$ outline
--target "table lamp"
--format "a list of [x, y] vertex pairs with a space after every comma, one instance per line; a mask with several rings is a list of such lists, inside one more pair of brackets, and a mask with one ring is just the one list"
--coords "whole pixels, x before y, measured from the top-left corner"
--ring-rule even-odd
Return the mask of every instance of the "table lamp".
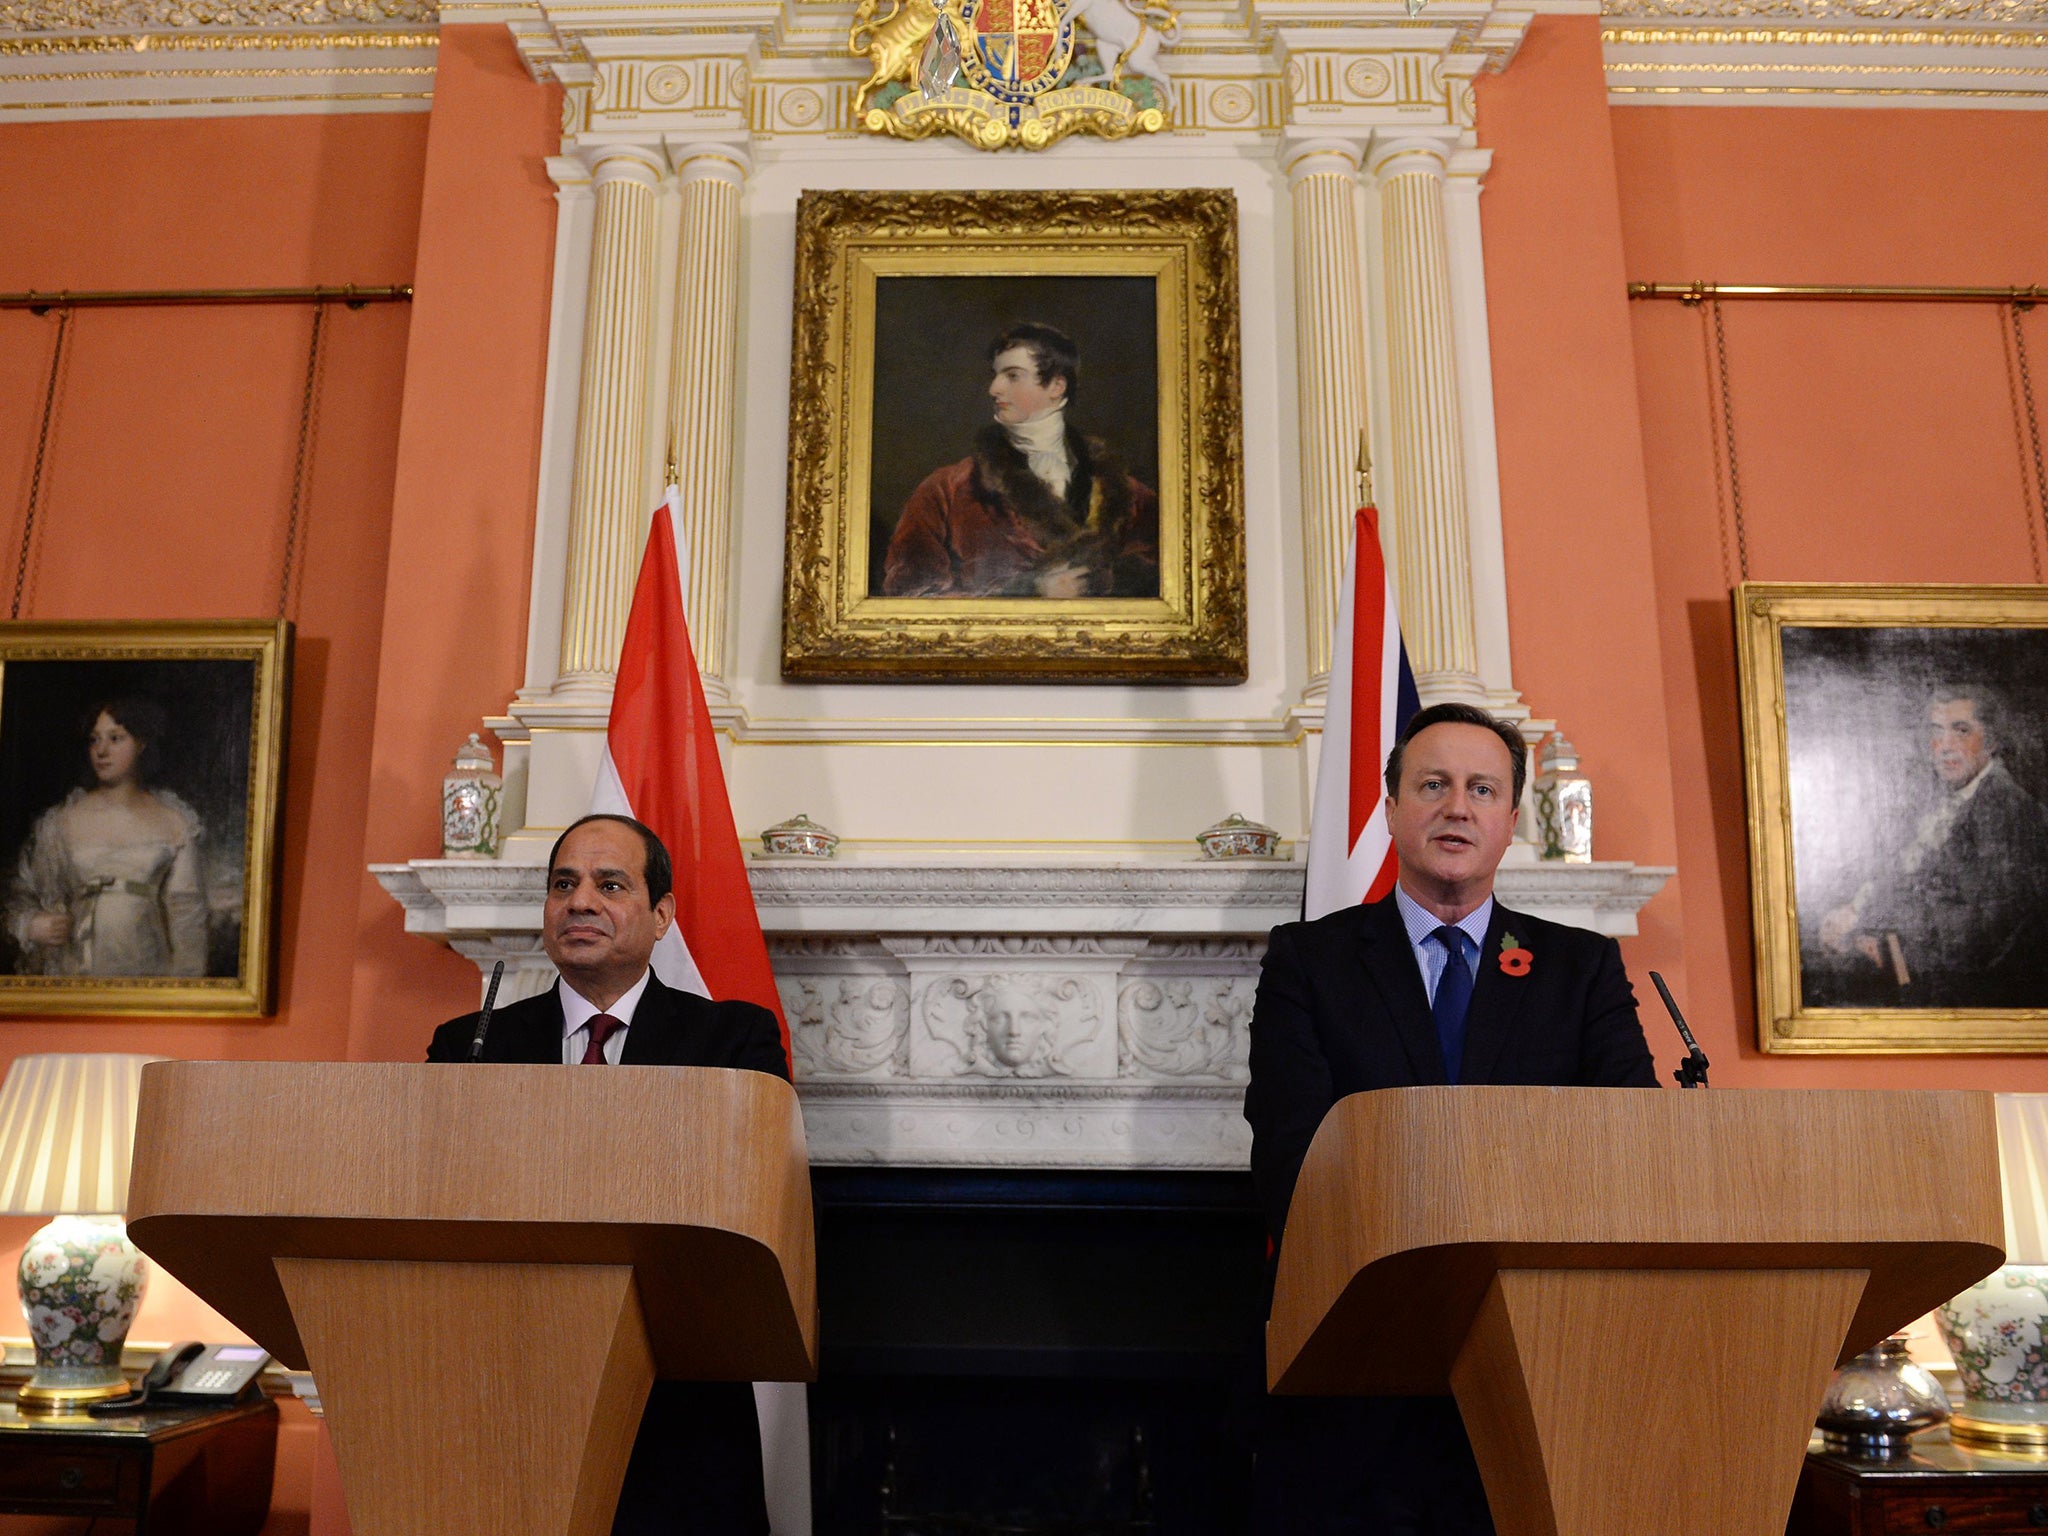
[[34, 1345], [36, 1369], [19, 1393], [18, 1406], [25, 1413], [59, 1413], [128, 1391], [120, 1366], [122, 1348], [143, 1297], [148, 1272], [144, 1258], [126, 1236], [124, 1219], [141, 1068], [156, 1056], [104, 1054], [50, 1054], [17, 1057], [0, 1086], [0, 1214], [55, 1216], [23, 1249], [18, 1278], [21, 1304]]
[[1999, 1094], [1997, 1117], [2004, 1202], [2006, 1265], [1947, 1303], [1937, 1314], [1937, 1324], [1954, 1357], [1965, 1400], [1953, 1412], [1949, 1428], [1954, 1442], [1969, 1448], [2048, 1457], [2048, 1094]]

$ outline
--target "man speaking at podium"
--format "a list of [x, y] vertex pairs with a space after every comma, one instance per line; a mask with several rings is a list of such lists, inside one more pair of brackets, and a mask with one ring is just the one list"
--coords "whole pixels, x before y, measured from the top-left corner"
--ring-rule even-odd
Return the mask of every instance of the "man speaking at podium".
[[[668, 853], [652, 830], [627, 816], [587, 815], [564, 831], [551, 853], [542, 927], [543, 948], [561, 975], [556, 987], [495, 1012], [480, 1057], [485, 1062], [701, 1066], [751, 1069], [789, 1078], [776, 1019], [767, 1010], [746, 1001], [715, 1002], [665, 986], [649, 966], [654, 946], [673, 920], [672, 867]], [[750, 1383], [656, 1381], [652, 1386], [626, 1473], [612, 1536], [768, 1536], [756, 1400]], [[437, 1028], [428, 1053], [429, 1062], [469, 1061], [478, 1015], [473, 1013]]]
[[[1272, 931], [1253, 1014], [1246, 1116], [1253, 1130], [1252, 1171], [1269, 1232], [1280, 1241], [1301, 1164], [1324, 1114], [1341, 1098], [1364, 1090], [1454, 1083], [1656, 1087], [1654, 1068], [1615, 940], [1502, 908], [1492, 895], [1497, 868], [1512, 840], [1528, 754], [1516, 728], [1470, 705], [1442, 704], [1417, 712], [1389, 755], [1385, 770], [1388, 826], [1400, 866], [1394, 895]], [[1263, 1400], [1254, 1487], [1254, 1529], [1262, 1536], [1346, 1532], [1375, 1536], [1481, 1536], [1494, 1528], [1456, 1403], [1447, 1398], [1267, 1398]]]

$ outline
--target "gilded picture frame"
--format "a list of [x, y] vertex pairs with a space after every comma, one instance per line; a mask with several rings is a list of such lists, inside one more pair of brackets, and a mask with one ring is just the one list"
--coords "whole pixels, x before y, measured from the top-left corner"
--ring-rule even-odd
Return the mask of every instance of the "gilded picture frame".
[[2011, 1053], [2048, 1051], [2048, 690], [2048, 588], [2033, 586], [1742, 584], [1735, 594], [1760, 1048], [1769, 1053]]
[[0, 623], [0, 1016], [260, 1016], [274, 1011], [276, 890], [293, 631], [286, 620]]
[[[1236, 204], [1227, 190], [1155, 192], [805, 192], [798, 208], [782, 669], [786, 677], [821, 681], [1240, 682], [1247, 676]], [[1080, 360], [1072, 398], [1061, 401], [1071, 432], [1066, 486], [1045, 491], [1046, 523], [1035, 522], [1025, 456], [996, 433], [1005, 404], [991, 401], [995, 345], [1018, 321], [1068, 337]], [[980, 530], [928, 532], [952, 513], [980, 519]]]

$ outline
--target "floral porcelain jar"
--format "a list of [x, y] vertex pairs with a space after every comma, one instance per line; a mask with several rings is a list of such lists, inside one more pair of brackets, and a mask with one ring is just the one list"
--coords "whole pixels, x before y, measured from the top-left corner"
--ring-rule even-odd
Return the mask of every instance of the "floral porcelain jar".
[[142, 1301], [147, 1283], [147, 1261], [128, 1239], [119, 1216], [60, 1216], [38, 1231], [23, 1250], [18, 1273], [20, 1296], [36, 1355], [35, 1391], [23, 1388], [24, 1405], [45, 1411], [127, 1391], [120, 1367], [122, 1347]]
[[1951, 1420], [1951, 1436], [1959, 1443], [1980, 1448], [2048, 1454], [2048, 1349], [2043, 1346], [2048, 1331], [2048, 1266], [2008, 1264], [1952, 1299], [1937, 1314], [1939, 1329], [1953, 1355], [1965, 1398]]

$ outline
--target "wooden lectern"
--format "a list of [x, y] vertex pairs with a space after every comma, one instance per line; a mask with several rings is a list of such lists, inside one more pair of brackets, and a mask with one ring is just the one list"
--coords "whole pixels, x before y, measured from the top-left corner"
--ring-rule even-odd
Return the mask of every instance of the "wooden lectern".
[[1292, 1199], [1267, 1338], [1268, 1385], [1279, 1394], [1454, 1394], [1472, 1442], [1500, 1536], [1615, 1536], [1692, 1530], [1722, 1536], [1782, 1536], [1816, 1412], [1832, 1368], [1983, 1277], [2002, 1261], [2003, 1220], [1992, 1096], [1959, 1092], [1699, 1091], [1466, 1086], [1373, 1091], [1340, 1100], [1317, 1131]]
[[713, 1380], [812, 1380], [816, 1361], [813, 1234], [804, 1135], [793, 1088], [765, 1074], [727, 1069], [643, 1067], [571, 1072], [554, 1066], [157, 1062], [142, 1074], [128, 1225], [136, 1244], [290, 1367], [313, 1370], [333, 1437], [355, 1536], [602, 1535], [609, 1530], [642, 1407], [655, 1377]]

